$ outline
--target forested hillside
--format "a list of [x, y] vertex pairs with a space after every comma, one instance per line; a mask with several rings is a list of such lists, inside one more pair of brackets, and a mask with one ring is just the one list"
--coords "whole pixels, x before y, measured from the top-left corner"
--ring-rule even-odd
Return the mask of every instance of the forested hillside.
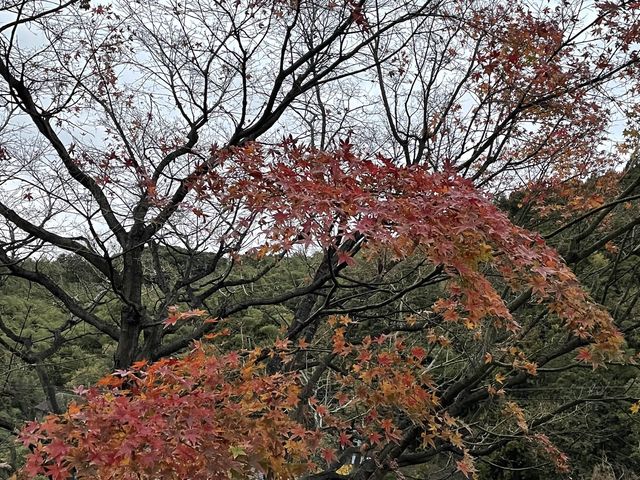
[[[0, 297], [2, 361], [2, 408], [0, 412], [2, 431], [2, 461], [14, 466], [21, 462], [24, 451], [16, 450], [15, 437], [11, 435], [26, 421], [43, 416], [53, 411], [51, 396], [55, 394], [60, 412], [68, 402], [77, 398], [73, 391], [79, 386], [90, 386], [112, 370], [114, 350], [111, 340], [100, 332], [73, 319], [59, 302], [42, 287], [4, 274]], [[117, 316], [117, 300], [110, 296], [87, 263], [67, 256], [37, 262], [37, 268], [46, 273], [68, 291], [73, 291], [75, 297], [93, 303], [96, 315], [108, 322]], [[250, 308], [246, 313], [233, 319], [233, 331], [224, 343], [226, 349], [249, 348], [273, 342], [292, 319], [296, 303]], [[240, 296], [272, 295], [302, 283], [319, 259], [299, 256], [285, 260], [281, 270], [268, 275], [262, 282], [252, 285], [251, 291], [240, 289]], [[260, 261], [247, 257], [238, 275], [253, 276], [268, 264], [268, 260]], [[153, 283], [150, 278], [145, 284], [147, 301], [157, 301], [153, 294]], [[177, 250], [161, 252], [161, 255], [181, 257], [185, 253]], [[151, 258], [148, 259], [146, 275], [152, 276]]]

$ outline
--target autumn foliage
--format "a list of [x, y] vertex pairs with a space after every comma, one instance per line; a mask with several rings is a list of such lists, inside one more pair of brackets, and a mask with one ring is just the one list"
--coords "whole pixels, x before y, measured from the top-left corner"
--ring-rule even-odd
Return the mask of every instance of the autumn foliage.
[[[476, 459], [493, 455], [514, 441], [547, 459], [560, 473], [570, 470], [570, 459], [557, 445], [551, 424], [566, 412], [602, 401], [640, 411], [637, 398], [610, 395], [606, 381], [601, 396], [582, 391], [566, 401], [526, 406], [517, 389], [614, 361], [622, 368], [635, 359], [620, 330], [634, 334], [639, 322], [624, 323], [638, 308], [638, 238], [639, 140], [640, 4], [636, 2], [369, 1], [212, 0], [113, 2], [18, 0], [7, 7], [11, 17], [0, 28], [0, 159], [5, 166], [0, 173], [0, 273], [39, 287], [68, 314], [68, 321], [43, 326], [39, 336], [0, 323], [2, 347], [28, 367], [38, 365], [38, 379], [53, 407], [61, 386], [47, 380], [46, 360], [87, 335], [98, 343], [97, 354], [113, 353], [115, 372], [85, 390], [66, 411], [26, 425], [19, 439], [31, 451], [21, 475], [68, 479], [224, 479], [228, 478], [381, 480], [387, 473], [445, 458], [450, 474], [477, 477]], [[39, 263], [62, 253], [85, 270], [93, 283], [66, 285]], [[246, 342], [229, 340], [251, 315], [268, 320], [269, 333]], [[605, 286], [581, 287], [577, 274], [596, 277], [609, 271]], [[624, 142], [613, 137], [622, 118]], [[29, 45], [30, 37], [41, 37], [42, 45]]]
[[[297, 245], [336, 249], [339, 264], [351, 264], [361, 242], [365, 256], [373, 257], [382, 251], [388, 251], [398, 260], [413, 255], [424, 257], [432, 265], [441, 266], [450, 279], [447, 285], [448, 297], [435, 303], [434, 308], [445, 320], [461, 322], [470, 329], [480, 328], [483, 320], [491, 322], [497, 327], [515, 332], [518, 328], [504, 302], [487, 277], [487, 268], [499, 274], [505, 284], [516, 292], [527, 290], [540, 302], [548, 302], [551, 309], [575, 335], [594, 341], [596, 349], [605, 354], [615, 354], [620, 346], [621, 338], [606, 311], [594, 304], [580, 287], [574, 275], [553, 250], [545, 245], [540, 236], [517, 227], [468, 181], [451, 169], [435, 173], [422, 166], [399, 167], [386, 158], [364, 159], [353, 153], [351, 145], [345, 141], [337, 151], [325, 152], [300, 147], [285, 141], [280, 147], [266, 151], [256, 144], [229, 152], [213, 152], [214, 160], [221, 165], [198, 189], [199, 196], [208, 199], [213, 194], [222, 205], [239, 201], [250, 215], [259, 217], [262, 230], [268, 241], [256, 250], [261, 255], [286, 251]], [[354, 242], [351, 249], [340, 248], [349, 240]]]
[[163, 360], [146, 367], [145, 362], [141, 362], [128, 371], [115, 373], [83, 393], [83, 403], [71, 406], [66, 414], [60, 417], [50, 417], [42, 424], [33, 423], [26, 427], [22, 438], [25, 444], [37, 446], [25, 469], [27, 475], [44, 474], [56, 479], [68, 479], [72, 471], [80, 478], [191, 478], [195, 479], [228, 478], [229, 473], [240, 479], [256, 472], [278, 472], [279, 477], [288, 478], [308, 469], [309, 455], [320, 440], [318, 433], [309, 431], [288, 416], [288, 412], [297, 405], [300, 387], [295, 374], [264, 374], [264, 368], [255, 364], [255, 357], [242, 358], [234, 353], [223, 355], [207, 354], [201, 345], [184, 358]]
[[[470, 477], [475, 470], [463, 438], [469, 430], [448, 413], [437, 384], [423, 364], [434, 347], [447, 348], [451, 341], [433, 330], [420, 335], [403, 334], [351, 337], [354, 325], [348, 316], [330, 317], [331, 354], [342, 366], [330, 395], [323, 403], [306, 390], [295, 372], [310, 344], [281, 339], [270, 349], [219, 354], [213, 347], [198, 342], [189, 354], [179, 359], [165, 359], [149, 365], [142, 362], [108, 377], [84, 393], [83, 403], [72, 406], [65, 415], [48, 417], [43, 423], [31, 423], [23, 432], [21, 441], [35, 449], [24, 471], [30, 475], [41, 473], [56, 479], [66, 479], [72, 470], [78, 478], [223, 478], [261, 473], [287, 479], [325, 467], [338, 468], [347, 448], [369, 456], [387, 451], [385, 445], [403, 445], [407, 424], [420, 431], [424, 446], [449, 445], [462, 455], [457, 468]], [[581, 289], [574, 275], [540, 237], [515, 226], [491, 202], [451, 169], [436, 174], [423, 167], [402, 168], [381, 157], [369, 159], [356, 155], [348, 141], [330, 153], [286, 142], [271, 150], [256, 144], [229, 150], [212, 149], [211, 160], [218, 168], [191, 185], [202, 202], [241, 206], [240, 212], [258, 219], [263, 246], [255, 247], [254, 255], [263, 256], [301, 247], [333, 249], [338, 269], [353, 264], [357, 251], [370, 258], [388, 251], [396, 260], [422, 256], [446, 282], [446, 293], [432, 305], [433, 321], [457, 323], [479, 336], [490, 327], [516, 338], [520, 329], [487, 274], [499, 275], [503, 286], [545, 304], [571, 334], [585, 342], [580, 360], [595, 364], [620, 355], [622, 338], [608, 314]], [[515, 374], [536, 375], [536, 364], [516, 347], [485, 353], [485, 369], [497, 360], [510, 362]], [[514, 402], [505, 402], [504, 412], [526, 437], [528, 430], [524, 411]], [[565, 468], [565, 461], [546, 437], [531, 435], [531, 442], [542, 445]], [[167, 325], [203, 316], [205, 311], [181, 312], [173, 309]], [[488, 394], [500, 396], [507, 377], [499, 374], [486, 386]], [[274, 361], [284, 366], [278, 374], [268, 372]], [[212, 333], [213, 344], [222, 337]]]

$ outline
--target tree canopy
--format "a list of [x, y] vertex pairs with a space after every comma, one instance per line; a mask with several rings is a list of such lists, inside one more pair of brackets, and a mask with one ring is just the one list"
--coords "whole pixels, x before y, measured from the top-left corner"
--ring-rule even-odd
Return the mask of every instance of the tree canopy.
[[[21, 475], [55, 478], [300, 478], [361, 480], [412, 474], [497, 478], [495, 471], [541, 471], [542, 479], [574, 469], [570, 457], [585, 453], [570, 443], [572, 428], [609, 435], [587, 418], [600, 408], [602, 421], [616, 419], [615, 439], [639, 433], [619, 420], [640, 410], [635, 376], [640, 224], [637, 101], [639, 67], [640, 5], [628, 2], [412, 1], [152, 1], [100, 3], [85, 1], [11, 0], [0, 15], [0, 217], [0, 258], [8, 316], [0, 321], [7, 389], [16, 363], [32, 365], [50, 417], [28, 424], [19, 436], [30, 452]], [[60, 361], [85, 355], [96, 367], [69, 376], [60, 372]], [[13, 401], [0, 424], [9, 433], [31, 412]], [[110, 367], [116, 370], [93, 386], [79, 387], [70, 406], [59, 395], [84, 377], [91, 382]], [[544, 389], [567, 394], [544, 398]], [[39, 303], [23, 302], [20, 290]], [[632, 457], [614, 468], [634, 466]]]

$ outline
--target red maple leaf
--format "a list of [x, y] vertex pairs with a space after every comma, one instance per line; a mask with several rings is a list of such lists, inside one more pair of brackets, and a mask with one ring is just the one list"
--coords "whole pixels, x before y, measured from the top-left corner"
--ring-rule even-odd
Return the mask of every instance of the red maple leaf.
[[339, 436], [339, 441], [341, 448], [345, 448], [347, 446], [351, 446], [352, 442], [349, 435], [346, 432], [342, 431]]
[[321, 455], [322, 457], [329, 465], [337, 461], [337, 457], [336, 453], [334, 449], [324, 448], [326, 449], [322, 449]]
[[584, 363], [591, 363], [593, 358], [592, 355], [591, 351], [587, 348], [580, 348], [577, 355], [576, 356], [576, 360], [577, 360]]

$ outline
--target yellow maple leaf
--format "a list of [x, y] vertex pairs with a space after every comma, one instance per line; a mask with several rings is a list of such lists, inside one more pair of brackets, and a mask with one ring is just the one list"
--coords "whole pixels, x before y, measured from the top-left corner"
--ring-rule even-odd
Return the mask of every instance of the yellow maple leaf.
[[352, 472], [353, 468], [353, 465], [351, 464], [345, 464], [340, 467], [340, 468], [336, 470], [336, 473], [340, 475], [348, 475]]

